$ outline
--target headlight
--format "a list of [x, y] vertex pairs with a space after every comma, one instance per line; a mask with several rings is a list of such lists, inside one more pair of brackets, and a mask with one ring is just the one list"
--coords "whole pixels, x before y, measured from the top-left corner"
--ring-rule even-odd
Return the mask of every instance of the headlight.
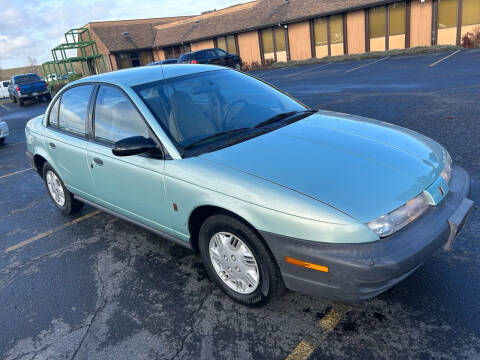
[[451, 177], [452, 165], [452, 161], [451, 157], [447, 151], [443, 149], [443, 159], [444, 167], [441, 172], [440, 175], [445, 181], [448, 185]]
[[372, 230], [380, 237], [385, 237], [399, 230], [423, 214], [427, 209], [429, 205], [429, 200], [426, 194], [422, 192], [421, 194], [414, 198], [395, 210], [372, 221], [366, 224]]

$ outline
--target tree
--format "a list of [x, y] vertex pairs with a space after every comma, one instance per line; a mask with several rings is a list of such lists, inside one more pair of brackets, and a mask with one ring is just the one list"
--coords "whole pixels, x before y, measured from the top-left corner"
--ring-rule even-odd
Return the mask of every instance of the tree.
[[28, 56], [27, 59], [28, 62], [30, 66], [34, 66], [38, 64], [37, 59], [33, 57]]

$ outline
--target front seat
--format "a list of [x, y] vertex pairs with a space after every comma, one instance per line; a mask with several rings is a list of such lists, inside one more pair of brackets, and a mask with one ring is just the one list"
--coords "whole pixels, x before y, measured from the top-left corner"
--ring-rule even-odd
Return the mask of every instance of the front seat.
[[189, 142], [211, 135], [212, 135], [218, 131], [212, 120], [205, 116], [198, 106], [193, 101], [189, 94], [185, 92], [179, 91], [173, 94], [170, 98], [171, 106], [172, 106], [169, 121], [169, 129], [172, 135], [182, 144], [185, 139], [189, 139]]

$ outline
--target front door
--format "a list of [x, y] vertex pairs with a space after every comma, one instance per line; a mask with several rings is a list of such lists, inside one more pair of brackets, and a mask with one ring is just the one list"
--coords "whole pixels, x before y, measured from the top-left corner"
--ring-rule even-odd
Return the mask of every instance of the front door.
[[94, 122], [92, 138], [88, 145], [87, 157], [95, 190], [96, 203], [142, 223], [163, 231], [170, 227], [170, 209], [167, 205], [164, 186], [164, 160], [141, 155], [121, 157], [113, 155], [111, 148], [115, 141], [134, 136], [154, 137], [147, 124], [125, 93], [117, 87], [102, 85], [99, 89], [96, 98], [94, 110]]

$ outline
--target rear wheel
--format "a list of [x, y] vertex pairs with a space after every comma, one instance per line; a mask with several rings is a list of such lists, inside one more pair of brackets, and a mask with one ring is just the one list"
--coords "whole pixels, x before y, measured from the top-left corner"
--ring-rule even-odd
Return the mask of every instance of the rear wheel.
[[46, 162], [43, 167], [43, 178], [49, 194], [52, 200], [55, 205], [62, 213], [66, 215], [73, 214], [77, 212], [83, 207], [83, 203], [75, 199], [65, 186], [63, 182], [53, 168]]
[[0, 145], [3, 145], [5, 141], [6, 138], [0, 138]]
[[24, 100], [22, 98], [18, 98], [17, 100], [19, 105], [22, 106], [24, 106]]
[[50, 93], [49, 93], [45, 95], [44, 96], [46, 101], [49, 102], [50, 102], [52, 98]]
[[14, 104], [15, 102], [16, 104], [17, 100], [15, 96], [11, 96], [11, 100], [12, 100]]
[[242, 70], [241, 69], [241, 64], [240, 62], [236, 62], [234, 65], [234, 69], [238, 71]]
[[269, 250], [261, 238], [248, 226], [238, 219], [227, 215], [219, 214], [208, 218], [200, 229], [199, 240], [199, 248], [202, 259], [210, 278], [229, 296], [236, 301], [248, 306], [261, 306], [265, 305], [284, 291], [284, 286], [279, 269]]

